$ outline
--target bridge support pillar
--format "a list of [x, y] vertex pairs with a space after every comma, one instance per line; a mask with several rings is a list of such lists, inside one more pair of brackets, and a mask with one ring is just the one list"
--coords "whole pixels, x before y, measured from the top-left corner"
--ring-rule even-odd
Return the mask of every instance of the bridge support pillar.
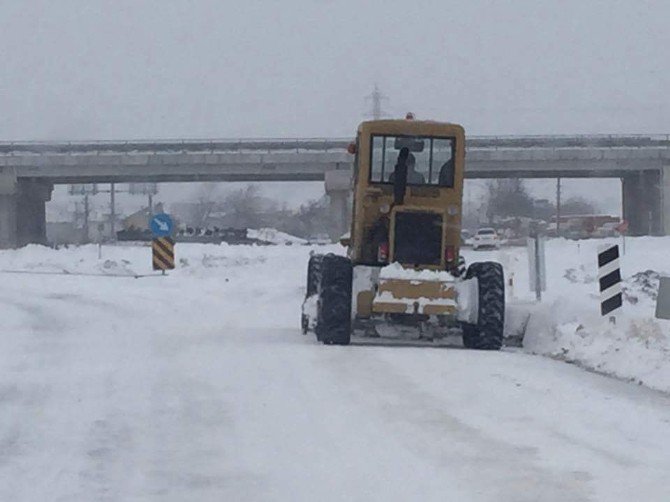
[[0, 249], [6, 249], [16, 247], [17, 245], [16, 221], [17, 221], [16, 215], [17, 211], [16, 196], [7, 194], [0, 194]]
[[7, 168], [0, 169], [0, 249], [4, 249], [16, 247], [17, 243], [17, 189], [18, 191], [16, 175]]
[[331, 192], [328, 194], [330, 201], [330, 210], [331, 222], [328, 234], [333, 241], [337, 240], [348, 231], [349, 223], [349, 208], [350, 204], [349, 199], [349, 192], [338, 191], [336, 192]]
[[18, 192], [17, 236], [18, 246], [23, 246], [29, 244], [47, 244], [46, 231], [46, 202], [50, 200], [54, 184], [39, 180], [20, 180], [18, 184], [19, 189]]
[[[629, 234], [634, 236], [647, 235], [662, 235], [666, 233], [664, 213], [664, 171], [659, 170], [647, 170], [626, 175], [622, 178], [623, 218], [629, 223]], [[665, 182], [670, 185], [670, 180]]]
[[662, 209], [661, 213], [662, 219], [662, 225], [663, 235], [670, 235], [670, 165], [663, 167], [662, 173], [661, 188]]
[[330, 201], [330, 219], [331, 223], [328, 232], [331, 239], [336, 240], [338, 239], [349, 230], [349, 226], [351, 210], [351, 172], [348, 170], [334, 170], [325, 173], [325, 189]]
[[51, 183], [38, 180], [18, 180], [12, 174], [1, 172], [0, 177], [0, 248], [14, 248], [23, 246], [31, 243], [46, 244], [46, 219], [45, 202], [50, 200], [53, 187]]

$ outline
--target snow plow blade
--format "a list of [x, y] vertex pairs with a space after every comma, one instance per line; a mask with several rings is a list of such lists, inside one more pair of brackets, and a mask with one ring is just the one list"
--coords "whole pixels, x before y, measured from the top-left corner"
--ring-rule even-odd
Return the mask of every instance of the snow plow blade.
[[456, 297], [456, 291], [452, 283], [437, 281], [391, 278], [393, 279], [380, 279], [377, 293], [372, 301], [372, 314], [411, 314], [434, 315], [455, 315], [457, 310]]
[[402, 337], [373, 337], [357, 334], [353, 335], [351, 339], [351, 345], [363, 347], [420, 348], [464, 349], [461, 341], [460, 332], [459, 334], [438, 338], [423, 338], [406, 336]]

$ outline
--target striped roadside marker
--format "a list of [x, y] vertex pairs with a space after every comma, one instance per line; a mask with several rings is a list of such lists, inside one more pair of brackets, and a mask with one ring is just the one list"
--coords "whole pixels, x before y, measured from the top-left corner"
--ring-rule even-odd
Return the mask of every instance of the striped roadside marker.
[[618, 245], [606, 245], [599, 248], [598, 259], [598, 276], [600, 292], [601, 308], [601, 315], [605, 316], [617, 309], [622, 307], [622, 296], [621, 277], [619, 261], [619, 249]]
[[174, 241], [169, 237], [161, 237], [152, 239], [152, 254], [153, 270], [162, 270], [162, 271], [174, 269], [175, 268], [174, 247]]

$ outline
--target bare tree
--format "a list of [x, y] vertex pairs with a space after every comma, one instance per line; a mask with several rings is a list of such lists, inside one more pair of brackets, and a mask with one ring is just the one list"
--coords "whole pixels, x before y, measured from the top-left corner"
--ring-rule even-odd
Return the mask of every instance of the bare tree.
[[262, 196], [257, 185], [247, 185], [246, 187], [228, 194], [223, 200], [218, 207], [220, 212], [225, 213], [225, 220], [228, 225], [237, 228], [261, 228], [269, 225], [278, 209], [275, 202]]
[[573, 197], [568, 199], [561, 204], [561, 213], [565, 215], [581, 215], [596, 214], [596, 208], [594, 204], [586, 199], [582, 197]]
[[488, 204], [487, 217], [491, 223], [496, 216], [501, 217], [518, 217], [522, 216], [533, 217], [534, 208], [533, 199], [528, 193], [522, 179], [516, 178], [500, 179], [492, 181], [488, 184]]

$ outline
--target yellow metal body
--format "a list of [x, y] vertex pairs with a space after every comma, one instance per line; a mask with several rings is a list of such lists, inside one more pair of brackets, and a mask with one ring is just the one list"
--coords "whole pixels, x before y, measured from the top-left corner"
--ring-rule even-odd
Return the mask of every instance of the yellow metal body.
[[[371, 235], [376, 224], [384, 218], [388, 225], [389, 263], [395, 262], [395, 220], [399, 212], [433, 212], [442, 216], [442, 249], [453, 248], [453, 265], [457, 262], [459, 254], [465, 149], [465, 136], [463, 127], [457, 124], [410, 120], [379, 120], [364, 122], [359, 126], [356, 141], [353, 209], [349, 244], [349, 255], [355, 265], [375, 265], [376, 250]], [[446, 138], [453, 139], [454, 178], [452, 187], [432, 185], [407, 185], [403, 205], [394, 206], [393, 185], [388, 183], [374, 183], [371, 179], [372, 139], [375, 135]], [[356, 317], [365, 318], [380, 314], [402, 314], [451, 315], [456, 313], [456, 292], [453, 282], [435, 280], [387, 279], [382, 278], [370, 282], [369, 288], [355, 291], [354, 306]], [[440, 264], [420, 265], [419, 269], [447, 270], [448, 264], [443, 251]]]
[[[380, 217], [384, 217], [383, 210], [388, 207], [391, 212], [385, 216], [391, 219], [389, 227], [391, 233], [389, 241], [393, 243], [394, 226], [393, 221], [398, 211], [432, 211], [443, 215], [442, 249], [452, 245], [457, 260], [460, 241], [464, 162], [465, 154], [465, 134], [461, 125], [428, 121], [404, 120], [379, 120], [364, 122], [358, 127], [355, 167], [353, 208], [349, 247], [349, 254], [354, 264], [370, 263], [369, 256], [375, 251], [370, 249], [370, 232]], [[371, 182], [371, 143], [373, 135], [417, 136], [443, 138], [451, 138], [455, 141], [454, 156], [454, 180], [453, 187], [443, 187], [431, 185], [407, 187], [404, 204], [399, 207], [393, 207], [393, 185]], [[444, 270], [446, 266], [443, 256], [441, 265], [425, 267]], [[391, 244], [389, 260], [394, 262], [394, 250]]]
[[387, 313], [400, 314], [447, 315], [456, 314], [456, 292], [451, 284], [439, 281], [396, 279], [381, 279], [378, 284], [377, 291], [372, 303], [372, 314], [383, 314]]

